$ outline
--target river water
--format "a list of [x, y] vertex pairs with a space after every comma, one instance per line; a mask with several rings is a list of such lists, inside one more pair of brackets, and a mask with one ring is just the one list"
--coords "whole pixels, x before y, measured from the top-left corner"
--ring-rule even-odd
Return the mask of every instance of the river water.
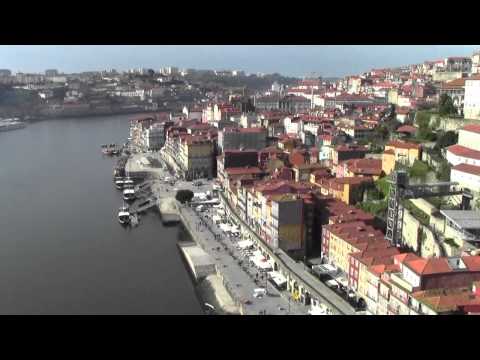
[[142, 216], [138, 227], [131, 229], [120, 226], [117, 219], [117, 209], [122, 204], [121, 193], [113, 187], [112, 172], [115, 159], [102, 156], [99, 145], [106, 143], [123, 143], [128, 136], [129, 116], [116, 116], [78, 119], [55, 119], [30, 124], [24, 129], [0, 133], [0, 314], [202, 314], [201, 308], [192, 283], [176, 246], [179, 229], [175, 227], [163, 227], [157, 213]]

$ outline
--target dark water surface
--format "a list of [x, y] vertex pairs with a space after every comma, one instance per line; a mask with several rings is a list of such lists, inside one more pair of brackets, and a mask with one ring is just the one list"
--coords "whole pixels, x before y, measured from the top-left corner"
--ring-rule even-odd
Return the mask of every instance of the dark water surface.
[[115, 159], [103, 157], [99, 145], [106, 143], [123, 143], [128, 136], [128, 116], [98, 118], [49, 120], [30, 124], [26, 129], [0, 133], [0, 314], [202, 314], [192, 283], [176, 248], [178, 227], [163, 227], [157, 213], [143, 216], [137, 229], [125, 229], [117, 222], [116, 211], [122, 203], [120, 191], [114, 188], [111, 176]]

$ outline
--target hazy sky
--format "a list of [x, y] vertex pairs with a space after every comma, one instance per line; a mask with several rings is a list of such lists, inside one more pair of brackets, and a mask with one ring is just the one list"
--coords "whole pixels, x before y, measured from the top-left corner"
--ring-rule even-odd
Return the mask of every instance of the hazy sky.
[[142, 67], [158, 69], [164, 66], [176, 66], [183, 68], [244, 70], [253, 73], [259, 72], [268, 73], [278, 72], [285, 75], [304, 76], [314, 72], [324, 77], [357, 74], [376, 67], [384, 67], [406, 65], [449, 56], [467, 56], [480, 49], [480, 46], [441, 45], [410, 46], [400, 45], [389, 46], [355, 45], [282, 46], [276, 45], [269, 46], [259, 45], [225, 46], [201, 45], [157, 46], [113, 45], [106, 46], [96, 45], [52, 46], [30, 45], [14, 46], [0, 45], [0, 68], [6, 68], [16, 72], [41, 72], [49, 68], [55, 68], [62, 72], [77, 72], [112, 68], [119, 70]]

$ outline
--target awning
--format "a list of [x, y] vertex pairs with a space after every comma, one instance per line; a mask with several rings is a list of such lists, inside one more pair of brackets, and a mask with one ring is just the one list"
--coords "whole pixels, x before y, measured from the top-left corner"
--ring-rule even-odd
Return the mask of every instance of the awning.
[[257, 250], [252, 254], [254, 255], [250, 258], [253, 262], [255, 266], [261, 269], [268, 270], [268, 269], [272, 269], [272, 266], [267, 260], [261, 253], [259, 250]]
[[336, 286], [338, 285], [336, 281], [332, 279], [327, 281], [326, 280], [326, 284], [329, 286]]
[[345, 287], [348, 287], [348, 283], [347, 279], [343, 278], [345, 277], [338, 276], [336, 278], [335, 276], [335, 281], [339, 284], [340, 284]]
[[253, 246], [253, 244], [254, 244], [252, 240], [242, 240], [244, 241], [239, 241], [237, 244], [239, 247], [243, 249]]
[[230, 225], [223, 223], [222, 222], [219, 226], [221, 230], [225, 232], [229, 232], [231, 229]]
[[287, 280], [281, 273], [274, 271], [272, 271], [268, 273], [269, 276], [272, 280], [277, 286], [281, 286], [285, 284], [287, 281]]

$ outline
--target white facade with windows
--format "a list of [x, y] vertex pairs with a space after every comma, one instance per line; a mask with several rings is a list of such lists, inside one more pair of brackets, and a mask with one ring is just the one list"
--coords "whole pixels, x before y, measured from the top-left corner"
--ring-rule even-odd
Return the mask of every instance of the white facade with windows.
[[480, 77], [477, 76], [476, 78], [469, 79], [465, 81], [465, 89], [464, 110], [464, 118], [469, 119], [480, 119]]
[[474, 174], [456, 169], [452, 169], [451, 172], [451, 181], [454, 182], [458, 182], [461, 187], [465, 187], [471, 190], [476, 192], [480, 192], [480, 174]]

